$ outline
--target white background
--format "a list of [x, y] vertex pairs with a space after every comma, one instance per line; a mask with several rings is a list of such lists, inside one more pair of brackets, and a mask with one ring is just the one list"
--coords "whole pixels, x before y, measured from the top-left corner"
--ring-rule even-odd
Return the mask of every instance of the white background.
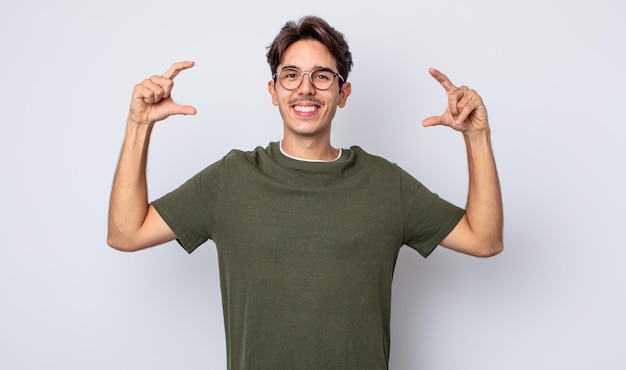
[[458, 84], [466, 84], [481, 93], [490, 113], [493, 143], [503, 189], [505, 212], [505, 252], [492, 259], [478, 259], [438, 248], [427, 260], [405, 247], [399, 256], [393, 293], [391, 370], [495, 369], [626, 369], [626, 325], [624, 211], [626, 206], [624, 100], [626, 53], [626, 3], [617, 0], [545, 1], [448, 0], [412, 2], [403, 0], [294, 2], [273, 0], [214, 3], [196, 1], [60, 0], [1, 0], [0, 9], [0, 369], [43, 369], [225, 369], [225, 347], [215, 248], [209, 241], [190, 256], [174, 243], [131, 254], [114, 251], [105, 244], [109, 191], [124, 132], [126, 114], [133, 85], [152, 74], [161, 74], [176, 60], [194, 60], [198, 65], [176, 78], [175, 100], [197, 107], [196, 117], [173, 117], [155, 128], [149, 160], [150, 199], [161, 196], [233, 148], [250, 149], [281, 138], [281, 120], [265, 89], [271, 74], [265, 60], [265, 49], [285, 22], [309, 14], [322, 16], [346, 35], [354, 56], [353, 94], [334, 120], [333, 145], [359, 145], [400, 165], [442, 196], [463, 207], [468, 186], [463, 138], [448, 128], [421, 128], [421, 119], [444, 111], [445, 92], [426, 72], [431, 65], [440, 69]]

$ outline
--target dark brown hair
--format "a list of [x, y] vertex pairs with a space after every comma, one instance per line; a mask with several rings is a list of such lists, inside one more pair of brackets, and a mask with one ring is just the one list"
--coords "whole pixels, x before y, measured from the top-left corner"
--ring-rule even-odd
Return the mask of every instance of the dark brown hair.
[[330, 26], [327, 22], [320, 18], [313, 16], [308, 16], [300, 19], [297, 23], [293, 21], [288, 21], [283, 27], [272, 43], [268, 48], [267, 57], [268, 64], [270, 65], [272, 76], [276, 73], [285, 51], [291, 44], [301, 40], [316, 40], [325, 45], [336, 60], [339, 74], [346, 80], [353, 64], [352, 57], [349, 47], [342, 33]]

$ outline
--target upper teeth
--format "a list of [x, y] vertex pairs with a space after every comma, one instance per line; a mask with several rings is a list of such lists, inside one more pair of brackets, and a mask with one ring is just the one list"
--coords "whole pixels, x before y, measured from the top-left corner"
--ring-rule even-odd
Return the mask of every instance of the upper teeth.
[[301, 112], [311, 112], [315, 110], [317, 108], [314, 106], [295, 106], [294, 109]]

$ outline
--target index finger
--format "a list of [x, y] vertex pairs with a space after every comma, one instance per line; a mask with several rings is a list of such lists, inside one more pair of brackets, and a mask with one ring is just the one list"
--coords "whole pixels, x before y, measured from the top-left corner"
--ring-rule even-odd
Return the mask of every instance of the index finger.
[[436, 69], [434, 68], [430, 68], [429, 71], [430, 75], [435, 78], [447, 92], [451, 92], [457, 88], [448, 78], [447, 76]]
[[196, 63], [192, 61], [187, 61], [185, 62], [181, 62], [175, 63], [161, 76], [170, 79], [174, 79], [180, 72], [186, 69], [193, 67]]

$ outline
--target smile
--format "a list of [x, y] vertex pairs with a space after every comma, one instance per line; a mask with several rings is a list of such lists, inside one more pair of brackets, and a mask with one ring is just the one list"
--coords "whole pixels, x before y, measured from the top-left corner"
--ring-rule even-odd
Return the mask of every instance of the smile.
[[316, 106], [309, 105], [305, 106], [296, 105], [295, 107], [294, 105], [294, 110], [304, 113], [310, 113], [315, 111], [319, 108]]

